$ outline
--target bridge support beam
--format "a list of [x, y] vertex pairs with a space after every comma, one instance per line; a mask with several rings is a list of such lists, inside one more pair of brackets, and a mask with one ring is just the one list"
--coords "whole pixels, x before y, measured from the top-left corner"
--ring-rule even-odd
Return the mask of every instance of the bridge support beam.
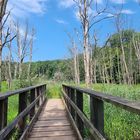
[[[83, 93], [78, 91], [76, 91], [76, 104], [79, 109], [83, 112]], [[80, 115], [76, 114], [76, 123], [82, 137], [83, 137], [84, 133], [84, 126], [83, 122], [79, 116]]]
[[103, 101], [93, 97], [90, 97], [90, 115], [91, 113], [90, 117], [91, 121], [94, 126], [102, 135], [103, 137], [104, 135], [104, 105]]
[[[19, 115], [25, 108], [26, 110], [27, 104], [27, 92], [24, 93], [20, 94], [19, 95], [19, 107], [18, 111]], [[19, 138], [21, 136], [26, 126], [26, 116], [21, 119], [23, 120], [20, 120], [18, 124], [19, 130]]]
[[8, 105], [8, 98], [5, 99], [0, 101], [0, 130], [2, 130], [7, 124], [7, 119]]

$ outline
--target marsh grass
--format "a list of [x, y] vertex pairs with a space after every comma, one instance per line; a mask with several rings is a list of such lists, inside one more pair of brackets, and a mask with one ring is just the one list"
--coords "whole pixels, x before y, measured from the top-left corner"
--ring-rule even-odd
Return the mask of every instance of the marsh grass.
[[[124, 110], [120, 108], [115, 106], [108, 103], [106, 103], [104, 104], [105, 124], [105, 135], [107, 139], [112, 140], [140, 140], [140, 116], [137, 115]], [[127, 85], [115, 85], [99, 84], [95, 84], [92, 86], [93, 90], [99, 91], [104, 93], [109, 94], [116, 96], [117, 96], [131, 100], [135, 100], [139, 102], [140, 102], [140, 85], [129, 86]], [[18, 95], [14, 96], [9, 98], [8, 107], [8, 122], [10, 122], [17, 116], [18, 108]], [[47, 96], [50, 98], [61, 98], [61, 83], [49, 82], [47, 82]], [[89, 119], [90, 117], [89, 99], [88, 95], [84, 95], [84, 112]], [[4, 92], [7, 91], [7, 85], [4, 81], [3, 86], [3, 90]], [[89, 133], [86, 129], [85, 133], [86, 137]], [[80, 85], [83, 87], [85, 87], [85, 85]]]

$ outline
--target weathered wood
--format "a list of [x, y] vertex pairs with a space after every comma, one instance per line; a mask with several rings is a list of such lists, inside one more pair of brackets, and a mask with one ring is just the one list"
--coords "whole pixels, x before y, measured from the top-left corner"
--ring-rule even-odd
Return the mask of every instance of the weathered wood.
[[40, 95], [38, 98], [36, 98], [34, 102], [33, 102], [24, 110], [11, 122], [13, 123], [11, 123], [7, 126], [1, 131], [0, 132], [0, 140], [4, 140], [8, 135], [15, 127], [20, 120], [22, 120], [23, 117], [27, 115], [32, 108], [34, 105], [35, 107], [35, 105], [38, 101], [40, 99]]
[[0, 100], [0, 130], [2, 130], [7, 124], [7, 119], [8, 105], [8, 98], [7, 98], [3, 100]]
[[19, 94], [23, 94], [21, 93], [27, 92], [33, 89], [40, 87], [41, 87], [45, 84], [40, 84], [42, 85], [33, 86], [25, 88], [20, 89], [15, 91], [12, 91], [0, 94], [0, 100], [2, 100], [14, 95]]
[[104, 105], [103, 101], [100, 100], [96, 98], [90, 97], [90, 116], [91, 122], [100, 133], [104, 136]]
[[[35, 89], [32, 89], [30, 92], [30, 103], [32, 103], [35, 99]], [[35, 114], [35, 106], [31, 109], [30, 114], [30, 121], [32, 119]]]
[[[68, 116], [71, 122], [72, 126], [76, 133], [78, 140], [83, 140], [83, 139], [78, 128], [77, 128], [77, 125], [76, 125], [74, 118], [72, 117], [71, 113], [69, 111], [65, 102], [65, 98], [63, 96], [62, 99], [68, 114]], [[63, 93], [63, 91], [62, 92]], [[76, 117], [76, 116], [75, 116]], [[76, 119], [76, 118], [75, 119]]]
[[91, 123], [88, 119], [83, 113], [77, 106], [77, 105], [74, 104], [68, 96], [64, 93], [63, 94], [65, 98], [67, 98], [68, 101], [71, 105], [76, 111], [78, 115], [84, 124], [89, 130], [90, 133], [93, 139], [98, 140], [105, 140], [105, 139], [99, 132]]
[[[27, 106], [27, 92], [20, 94], [19, 95], [19, 107], [18, 112], [19, 114], [25, 110]], [[20, 137], [23, 132], [25, 128], [26, 124], [26, 116], [25, 116], [22, 118], [21, 119], [18, 124], [19, 130], [20, 135], [19, 133], [19, 135]]]
[[114, 105], [122, 108], [130, 112], [132, 112], [140, 115], [140, 102], [134, 101], [130, 101], [126, 99], [121, 98], [116, 96], [111, 96], [113, 95], [106, 94], [99, 92], [89, 89], [82, 88], [80, 87], [71, 86], [63, 85], [64, 86], [67, 88], [70, 88], [75, 89], [75, 90], [80, 92], [83, 93], [90, 95], [90, 96], [98, 99], [104, 101], [108, 102]]
[[[75, 103], [76, 98], [75, 97], [75, 90], [73, 89], [71, 89], [71, 100]], [[75, 120], [75, 111], [71, 106], [71, 114], [74, 120]]]
[[59, 136], [47, 137], [39, 137], [33, 138], [29, 138], [29, 140], [76, 140], [78, 139], [74, 136], [73, 135], [69, 136], [61, 136], [57, 137]]
[[[83, 111], [83, 93], [82, 93], [78, 91], [76, 91], [76, 104], [78, 108], [79, 108], [82, 113]], [[84, 125], [83, 122], [77, 113], [76, 114], [76, 123], [79, 130], [82, 136], [85, 135], [83, 133], [84, 129]]]
[[[22, 132], [31, 126], [31, 123], [33, 121], [31, 121], [29, 125], [30, 125], [30, 126], [27, 127], [26, 122], [26, 116], [32, 112], [32, 116], [34, 113], [31, 111], [35, 110], [33, 108], [35, 107], [36, 103], [40, 100], [42, 92], [37, 98], [34, 98], [34, 93], [33, 95], [30, 99], [30, 103], [27, 107], [27, 100], [29, 93], [30, 95], [30, 90], [32, 90], [31, 93], [33, 93], [33, 90], [37, 87], [39, 87], [39, 86], [33, 86], [28, 88], [23, 89], [23, 91], [21, 90], [16, 90], [18, 91], [8, 93], [3, 96], [0, 96], [0, 113], [4, 112], [2, 113], [4, 114], [0, 115], [0, 119], [3, 118], [4, 118], [3, 123], [4, 124], [0, 123], [1, 124], [4, 126], [5, 126], [0, 132], [0, 140], [9, 139], [10, 137], [11, 132], [13, 132], [14, 128], [18, 125], [19, 128], [21, 133], [20, 132], [20, 136]], [[19, 106], [18, 111], [19, 113], [17, 117], [7, 126], [6, 127], [7, 121], [7, 116], [8, 97], [15, 95], [16, 95], [19, 94]], [[41, 88], [43, 88], [43, 85], [40, 85], [40, 87]], [[38, 110], [39, 111], [42, 106], [40, 106]], [[34, 116], [32, 120], [33, 120], [37, 114], [35, 115]], [[20, 91], [19, 92], [19, 93], [16, 92]], [[14, 93], [16, 94], [13, 94]], [[44, 101], [45, 103], [45, 100]], [[25, 132], [24, 133], [25, 135]]]
[[[29, 136], [29, 140], [32, 139], [48, 139], [46, 140], [53, 138], [51, 139], [55, 138], [57, 140], [61, 140], [64, 138], [62, 137], [67, 138], [69, 136], [71, 138], [77, 140], [77, 139], [69, 121], [66, 113], [65, 108], [61, 100], [62, 99], [49, 99], [47, 103], [43, 109], [41, 114], [40, 114], [39, 118], [33, 127], [33, 128]], [[66, 114], [64, 115], [63, 116], [61, 120], [59, 115], [59, 119], [54, 120], [56, 119], [53, 118], [57, 118], [58, 114], [58, 113], [62, 114]], [[49, 117], [52, 115], [53, 113], [53, 117]], [[41, 118], [43, 117], [43, 119]], [[43, 116], [42, 115], [43, 113]]]
[[[35, 121], [36, 121], [40, 113], [41, 112], [46, 101], [46, 99], [44, 99], [44, 102], [43, 100], [42, 104], [36, 113], [32, 118], [32, 119], [24, 131], [22, 135], [19, 140], [26, 140], [29, 134], [29, 133], [31, 130]], [[35, 106], [34, 104], [33, 109]], [[32, 110], [32, 109], [31, 108], [31, 110]]]
[[[40, 94], [40, 88], [38, 88], [40, 87], [36, 88], [36, 92], [37, 98]], [[40, 104], [40, 99], [37, 103], [37, 108], [38, 108]]]
[[[67, 90], [67, 94], [70, 99], [71, 99], [71, 89], [69, 87]], [[70, 106], [72, 105], [68, 104], [68, 108], [71, 113], [71, 111], [72, 107]]]

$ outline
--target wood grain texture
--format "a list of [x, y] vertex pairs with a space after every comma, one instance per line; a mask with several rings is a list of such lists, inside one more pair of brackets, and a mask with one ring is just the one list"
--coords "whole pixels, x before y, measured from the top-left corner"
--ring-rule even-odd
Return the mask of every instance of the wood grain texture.
[[34, 125], [32, 130], [29, 136], [28, 140], [77, 140], [75, 133], [71, 126], [69, 119], [68, 119], [66, 111], [61, 99], [49, 99], [46, 105], [44, 106], [42, 111], [37, 121]]

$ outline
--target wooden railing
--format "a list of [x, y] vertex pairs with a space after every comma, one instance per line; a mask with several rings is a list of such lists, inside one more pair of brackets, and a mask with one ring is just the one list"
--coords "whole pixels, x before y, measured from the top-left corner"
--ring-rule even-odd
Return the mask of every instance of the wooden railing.
[[[79, 131], [81, 136], [79, 137], [82, 139], [84, 131], [84, 126], [89, 129], [91, 139], [99, 140], [103, 140], [105, 139], [104, 132], [104, 102], [107, 102], [119, 107], [120, 107], [130, 112], [136, 113], [136, 114], [140, 115], [140, 102], [135, 102], [124, 99], [106, 94], [101, 93], [91, 90], [77, 87], [71, 86], [63, 85], [63, 95], [67, 109], [69, 110], [70, 114], [71, 115], [74, 122]], [[83, 94], [85, 94], [89, 95], [90, 99], [90, 121], [86, 116], [83, 111], [83, 103], [84, 97], [83, 99]]]
[[[0, 95], [0, 140], [6, 140], [10, 139], [15, 129], [18, 129], [18, 133], [15, 139], [21, 140], [25, 139], [35, 120], [39, 114], [44, 103], [45, 103], [46, 99], [46, 86], [45, 84], [41, 84], [43, 85], [33, 86], [25, 88], [15, 91], [5, 93]], [[18, 103], [18, 114], [15, 118], [11, 123], [7, 125], [8, 121], [7, 119], [8, 117], [8, 101], [9, 97], [14, 96], [17, 95], [19, 97], [17, 101]]]

